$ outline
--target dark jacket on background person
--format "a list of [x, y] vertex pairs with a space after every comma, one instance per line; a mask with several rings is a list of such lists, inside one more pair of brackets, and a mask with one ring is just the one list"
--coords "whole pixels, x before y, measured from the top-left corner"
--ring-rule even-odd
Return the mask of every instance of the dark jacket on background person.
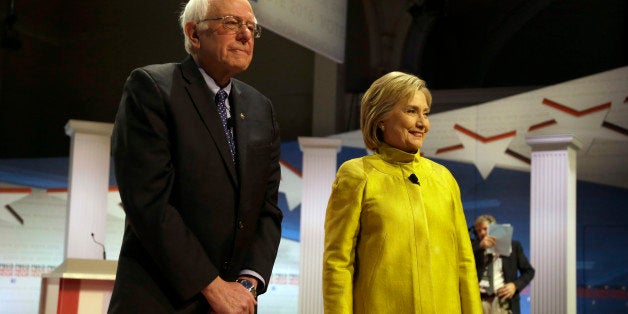
[[[512, 251], [510, 256], [500, 256], [502, 263], [502, 268], [504, 279], [504, 284], [511, 282], [515, 284], [517, 290], [513, 297], [509, 301], [513, 314], [520, 314], [520, 293], [530, 282], [534, 278], [535, 271], [529, 262], [524, 253], [520, 242], [512, 240]], [[478, 278], [482, 278], [482, 274], [485, 268], [485, 263], [484, 254], [485, 250], [480, 247], [478, 239], [473, 239], [472, 244], [475, 259]]]

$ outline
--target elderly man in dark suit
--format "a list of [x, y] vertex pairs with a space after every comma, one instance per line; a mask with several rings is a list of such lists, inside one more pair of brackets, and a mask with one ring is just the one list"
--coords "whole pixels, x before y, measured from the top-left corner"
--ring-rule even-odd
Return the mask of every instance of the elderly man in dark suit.
[[476, 264], [476, 269], [480, 283], [480, 287], [483, 310], [485, 314], [492, 313], [509, 313], [520, 314], [520, 299], [519, 294], [530, 282], [534, 278], [535, 271], [524, 254], [521, 244], [517, 241], [511, 241], [512, 251], [509, 256], [489, 254], [486, 249], [496, 245], [496, 239], [488, 234], [488, 225], [496, 222], [495, 218], [490, 215], [483, 215], [476, 218], [473, 226], [475, 237], [472, 241], [472, 245]]
[[249, 3], [245, 0], [191, 0], [185, 7], [180, 20], [189, 57], [180, 63], [153, 65], [134, 70], [126, 82], [112, 137], [112, 145], [116, 176], [127, 220], [114, 289], [109, 308], [109, 313], [254, 313], [257, 295], [266, 291], [280, 240], [282, 214], [276, 205], [280, 178], [279, 155], [279, 132], [273, 107], [269, 99], [250, 86], [231, 77], [247, 69], [252, 59], [254, 42], [261, 32]]

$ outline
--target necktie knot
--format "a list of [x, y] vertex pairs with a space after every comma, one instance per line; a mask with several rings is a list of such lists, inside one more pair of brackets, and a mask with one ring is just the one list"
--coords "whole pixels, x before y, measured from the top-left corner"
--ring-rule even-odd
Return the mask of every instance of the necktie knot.
[[227, 91], [221, 90], [218, 91], [215, 97], [215, 100], [218, 105], [222, 103], [224, 105], [226, 100], [228, 96], [226, 92]]

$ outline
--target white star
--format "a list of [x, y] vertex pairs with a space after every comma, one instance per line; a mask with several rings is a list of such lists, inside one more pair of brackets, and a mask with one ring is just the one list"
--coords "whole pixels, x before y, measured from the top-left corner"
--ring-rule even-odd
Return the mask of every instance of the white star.
[[302, 178], [300, 174], [283, 162], [280, 163], [282, 177], [280, 182], [279, 191], [285, 194], [288, 206], [290, 211], [292, 211], [301, 204], [302, 192]]

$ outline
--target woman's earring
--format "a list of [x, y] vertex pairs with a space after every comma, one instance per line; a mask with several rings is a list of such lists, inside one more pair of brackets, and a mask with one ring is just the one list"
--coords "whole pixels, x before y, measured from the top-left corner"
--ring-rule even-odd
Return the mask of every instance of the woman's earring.
[[380, 124], [380, 128], [383, 132], [385, 129], [385, 128], [384, 124]]

